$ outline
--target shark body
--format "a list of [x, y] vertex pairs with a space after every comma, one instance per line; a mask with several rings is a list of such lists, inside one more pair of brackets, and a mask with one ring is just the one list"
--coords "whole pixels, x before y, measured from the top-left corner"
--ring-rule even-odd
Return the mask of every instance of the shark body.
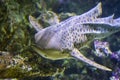
[[99, 17], [102, 13], [101, 3], [100, 2], [97, 6], [85, 13], [81, 15], [77, 15], [69, 18], [67, 19], [66, 20], [54, 25], [52, 25], [46, 28], [41, 28], [41, 26], [34, 20], [32, 16], [29, 16], [30, 23], [32, 24], [34, 28], [38, 31], [35, 35], [35, 39], [36, 43], [39, 47], [39, 48], [47, 50], [47, 49], [51, 49], [60, 50], [58, 51], [62, 52], [67, 50], [70, 55], [78, 59], [91, 65], [95, 67], [103, 70], [112, 71], [111, 69], [101, 65], [87, 58], [80, 52], [80, 48], [81, 48], [88, 43], [87, 42], [91, 41], [95, 39], [101, 39], [114, 33], [120, 30], [120, 18], [114, 19], [113, 18], [114, 15], [108, 16], [109, 17], [99, 18]]

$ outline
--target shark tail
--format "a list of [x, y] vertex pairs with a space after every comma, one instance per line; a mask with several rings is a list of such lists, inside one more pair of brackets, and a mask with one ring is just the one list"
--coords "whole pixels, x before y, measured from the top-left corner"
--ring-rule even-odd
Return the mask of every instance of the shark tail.
[[83, 55], [79, 52], [79, 49], [78, 51], [75, 47], [75, 49], [73, 49], [71, 55], [76, 58], [82, 60], [84, 62], [88, 63], [90, 65], [100, 69], [108, 71], [113, 71], [111, 69], [97, 63], [89, 59], [88, 59]]

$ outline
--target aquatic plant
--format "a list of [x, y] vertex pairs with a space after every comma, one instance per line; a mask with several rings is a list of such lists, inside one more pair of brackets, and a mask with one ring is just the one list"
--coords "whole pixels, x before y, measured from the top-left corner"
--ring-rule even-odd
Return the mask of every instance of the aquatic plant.
[[[21, 78], [29, 76], [50, 76], [61, 73], [61, 71], [64, 71], [64, 67], [62, 67], [50, 65], [50, 63], [47, 63], [47, 59], [45, 64], [44, 62], [43, 64], [43, 60], [40, 59], [43, 59], [32, 50], [31, 45], [34, 45], [33, 35], [34, 31], [29, 24], [28, 19], [28, 15], [32, 14], [38, 11], [44, 11], [45, 7], [43, 6], [42, 6], [43, 7], [38, 9], [37, 3], [39, 3], [39, 0], [35, 0], [27, 1], [22, 0], [18, 1], [14, 0], [0, 0], [0, 24], [0, 34], [3, 34], [1, 35], [0, 36], [0, 57], [1, 63], [0, 61], [1, 67], [0, 74], [0, 78], [7, 78], [14, 77]], [[7, 55], [5, 55], [5, 53], [10, 53]], [[43, 68], [46, 66], [48, 68]], [[41, 4], [39, 5], [40, 7], [41, 5]], [[22, 65], [21, 63], [22, 61]], [[41, 1], [43, 0], [40, 0]], [[44, 0], [43, 1], [44, 3]]]
[[111, 75], [110, 80], [120, 80], [120, 68], [118, 66], [112, 73], [112, 77]]
[[[43, 14], [46, 14], [47, 17], [49, 10], [52, 13], [56, 13], [60, 20], [63, 20], [71, 16], [82, 13], [93, 7], [98, 1], [90, 0], [85, 1], [83, 0], [75, 0], [77, 1], [69, 0], [66, 4], [65, 0], [61, 0], [63, 2], [59, 3], [60, 0], [1, 0], [0, 1], [0, 78], [15, 78], [13, 77], [24, 79], [44, 79], [44, 77], [52, 76], [55, 77], [51, 79], [58, 79], [58, 80], [62, 79], [66, 79], [71, 80], [69, 79], [74, 79], [87, 80], [85, 79], [92, 80], [101, 80], [101, 76], [103, 80], [108, 80], [109, 76], [110, 78], [110, 73], [102, 71], [100, 71], [95, 68], [89, 66], [76, 60], [60, 60], [54, 61], [45, 59], [38, 55], [31, 47], [31, 46], [35, 45], [33, 37], [34, 37], [35, 29], [34, 31], [28, 20], [28, 16], [30, 15], [34, 15], [36, 17], [40, 16], [38, 20], [40, 20], [39, 21], [43, 27], [48, 27], [46, 26], [51, 25], [46, 21], [49, 21], [46, 16], [43, 20], [42, 18], [44, 17]], [[99, 58], [99, 57], [94, 56], [91, 50], [92, 46], [91, 48], [83, 49], [83, 51], [87, 57], [100, 63], [105, 65], [112, 67], [111, 68], [119, 65], [112, 65], [114, 62], [111, 60], [104, 58]], [[9, 63], [12, 59], [15, 60], [21, 60], [24, 64], [19, 63], [17, 64], [12, 65], [12, 63], [9, 67]], [[9, 53], [11, 54], [5, 55], [1, 54], [4, 53]], [[119, 62], [119, 58], [120, 57], [116, 58]], [[114, 43], [111, 41], [110, 45]], [[106, 10], [106, 14], [108, 15], [108, 13]], [[107, 39], [110, 39], [114, 37], [111, 37]], [[103, 60], [103, 63], [101, 61], [101, 59]], [[114, 54], [118, 56], [116, 53]], [[2, 60], [3, 62], [2, 64], [1, 62]], [[7, 68], [5, 67], [8, 66]]]

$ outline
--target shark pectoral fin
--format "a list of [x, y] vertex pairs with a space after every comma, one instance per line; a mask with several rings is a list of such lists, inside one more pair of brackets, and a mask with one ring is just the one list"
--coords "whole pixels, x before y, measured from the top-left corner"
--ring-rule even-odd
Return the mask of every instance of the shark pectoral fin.
[[120, 17], [116, 19], [114, 19], [114, 24], [115, 26], [119, 26], [120, 28]]
[[40, 31], [42, 28], [43, 30], [43, 28], [33, 16], [29, 15], [29, 20], [31, 24], [36, 30], [36, 31]]
[[87, 21], [86, 24], [104, 24], [112, 26], [115, 26], [116, 25], [115, 20], [114, 18], [113, 20], [114, 14], [112, 14], [112, 15], [107, 17], [101, 18], [95, 18], [97, 19], [91, 18], [91, 20]]
[[91, 60], [86, 58], [85, 56], [80, 53], [78, 49], [74, 48], [71, 53], [72, 56], [81, 60], [84, 62], [88, 63], [90, 65], [100, 69], [108, 71], [112, 71], [112, 70], [108, 68], [97, 63]]
[[100, 2], [97, 6], [87, 12], [82, 15], [83, 16], [90, 18], [96, 18], [102, 14], [102, 6], [101, 8], [102, 3]]

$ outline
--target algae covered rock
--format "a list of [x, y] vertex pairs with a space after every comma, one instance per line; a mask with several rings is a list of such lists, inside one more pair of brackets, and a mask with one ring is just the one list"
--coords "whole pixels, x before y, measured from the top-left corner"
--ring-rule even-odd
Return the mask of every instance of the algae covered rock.
[[[33, 50], [31, 46], [34, 45], [34, 40], [32, 39], [34, 34], [34, 32], [32, 29], [28, 20], [28, 16], [33, 13], [37, 11], [38, 10], [36, 7], [39, 2], [39, 0], [24, 1], [8, 0], [1, 0], [0, 3], [0, 17], [1, 15], [0, 22], [0, 43], [0, 78], [22, 78], [26, 77], [45, 76], [51, 76], [63, 72], [64, 67], [58, 66], [50, 65], [50, 63], [47, 63], [48, 61], [46, 60], [46, 64], [45, 62], [44, 64], [42, 58], [38, 55]], [[49, 68], [44, 68], [47, 64], [47, 66], [49, 65]], [[41, 11], [45, 10], [43, 9], [45, 8], [41, 8]], [[32, 1], [33, 3], [30, 2]], [[10, 54], [7, 54], [8, 53]], [[39, 62], [36, 62], [37, 61]]]
[[[72, 16], [76, 16], [76, 14], [81, 14], [92, 8], [93, 8], [93, 6], [97, 5], [98, 1], [90, 0], [86, 1], [82, 0], [75, 0], [77, 1], [71, 0], [0, 0], [0, 77], [1, 79], [5, 78], [26, 79], [24, 80], [28, 79], [55, 80], [60, 80], [67, 79], [69, 80], [74, 79], [87, 80], [85, 79], [92, 80], [101, 80], [101, 76], [103, 80], [108, 80], [111, 75], [111, 73], [109, 72], [101, 71], [88, 65], [78, 61], [78, 60], [73, 59], [70, 55], [70, 54], [64, 52], [62, 53], [56, 50], [53, 53], [53, 50], [48, 50], [48, 51], [40, 49], [37, 47], [35, 45], [34, 37], [35, 31], [31, 25], [28, 19], [29, 15], [35, 16], [42, 27], [46, 27], [54, 24], [58, 24], [61, 21], [67, 19], [67, 18]], [[90, 46], [90, 50], [86, 49], [85, 48], [82, 52], [86, 54], [83, 54], [92, 60], [94, 60], [99, 63], [104, 65], [109, 66], [112, 68], [115, 68], [115, 66], [119, 66], [118, 63], [120, 62], [115, 62], [115, 60], [111, 60], [107, 58], [100, 58], [94, 55], [91, 51], [92, 46], [91, 48]], [[102, 16], [109, 15], [109, 12], [111, 13], [116, 12], [116, 13], [120, 10], [115, 8], [119, 7], [119, 4], [115, 4], [116, 2], [119, 3], [119, 1], [117, 0], [108, 3], [108, 0], [104, 0], [106, 1], [102, 1], [103, 5], [103, 9], [109, 8], [109, 6], [113, 6], [109, 9], [110, 11], [108, 11], [104, 12]], [[113, 51], [120, 49], [119, 48], [118, 42], [117, 44], [116, 41], [120, 41], [118, 36], [117, 40], [112, 38], [116, 38], [116, 35], [119, 35], [119, 33], [114, 35], [111, 37], [105, 39], [110, 42], [110, 46]], [[105, 5], [107, 1], [108, 5]], [[116, 5], [115, 7], [114, 9], [114, 5]]]

